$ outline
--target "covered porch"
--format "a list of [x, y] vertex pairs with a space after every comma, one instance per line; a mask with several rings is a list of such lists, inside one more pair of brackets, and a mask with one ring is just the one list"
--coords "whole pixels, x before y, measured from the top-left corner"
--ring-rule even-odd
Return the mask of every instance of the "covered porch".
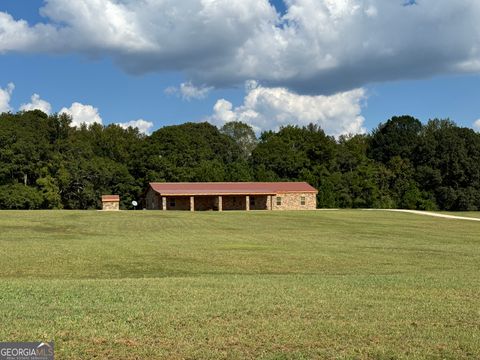
[[244, 194], [206, 195], [191, 195], [187, 196], [167, 195], [162, 194], [159, 201], [161, 205], [160, 209], [165, 211], [170, 210], [199, 211], [218, 211], [241, 210], [245, 211], [256, 210], [271, 210], [273, 194], [264, 194], [260, 195]]

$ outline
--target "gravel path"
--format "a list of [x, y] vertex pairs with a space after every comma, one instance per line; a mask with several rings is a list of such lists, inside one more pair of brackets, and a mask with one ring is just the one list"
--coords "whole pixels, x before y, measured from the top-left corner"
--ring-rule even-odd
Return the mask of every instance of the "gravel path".
[[465, 220], [474, 221], [480, 221], [480, 218], [467, 217], [451, 215], [437, 213], [433, 212], [423, 211], [414, 210], [392, 209], [366, 209], [364, 210], [379, 211], [401, 212], [420, 215], [436, 217], [451, 219]]

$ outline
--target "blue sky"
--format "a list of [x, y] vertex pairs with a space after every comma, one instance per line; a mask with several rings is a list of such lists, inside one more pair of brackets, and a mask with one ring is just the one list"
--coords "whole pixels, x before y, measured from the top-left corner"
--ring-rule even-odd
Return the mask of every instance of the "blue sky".
[[[437, 19], [427, 18], [427, 7], [434, 2], [426, 0], [410, 6], [402, 23], [395, 24], [395, 9], [376, 1], [345, 0], [339, 5], [308, 8], [308, 1], [275, 2], [277, 17], [270, 12], [267, 5], [258, 0], [245, 9], [240, 5], [227, 5], [205, 15], [216, 27], [212, 30], [203, 28], [205, 21], [192, 24], [188, 31], [204, 31], [206, 35], [199, 40], [184, 37], [185, 29], [176, 25], [186, 19], [172, 17], [171, 34], [175, 42], [164, 44], [168, 32], [161, 28], [156, 38], [149, 37], [145, 47], [137, 46], [146, 30], [133, 28], [125, 35], [88, 40], [92, 33], [79, 14], [77, 19], [78, 8], [67, 9], [71, 1], [61, 0], [40, 1], [0, 0], [0, 11], [5, 17], [0, 19], [0, 33], [7, 34], [0, 38], [0, 87], [6, 94], [9, 83], [15, 84], [9, 93], [8, 108], [16, 112], [36, 94], [51, 105], [51, 112], [65, 111], [88, 123], [100, 118], [103, 123], [126, 123], [141, 119], [150, 124], [143, 130], [151, 131], [165, 125], [207, 120], [219, 126], [230, 120], [248, 121], [258, 131], [289, 124], [303, 125], [311, 121], [316, 122], [332, 134], [367, 131], [395, 115], [410, 114], [424, 121], [434, 117], [449, 118], [464, 126], [471, 127], [480, 116], [480, 97], [479, 56], [471, 50], [480, 47], [480, 40], [469, 35], [480, 30], [468, 17], [480, 15], [480, 7], [473, 2], [464, 15], [453, 5], [441, 0], [436, 2]], [[127, 15], [143, 20], [143, 10], [128, 0], [124, 0]], [[232, 16], [242, 18], [222, 37], [223, 18]], [[99, 117], [92, 117], [92, 111], [75, 112], [74, 103], [97, 108]], [[228, 53], [239, 50], [250, 55], [237, 64]], [[31, 41], [9, 41], [9, 30], [13, 37], [23, 31]], [[396, 31], [379, 36], [378, 29], [390, 22]], [[445, 33], [439, 33], [433, 23], [443, 19], [453, 24], [445, 24]], [[163, 7], [174, 8], [177, 15], [182, 8], [171, 1], [165, 1]], [[358, 4], [370, 3], [361, 17], [357, 14]], [[292, 36], [281, 30], [292, 25], [299, 32]], [[39, 23], [52, 24], [50, 32], [34, 26]], [[157, 48], [170, 46], [173, 50], [150, 51], [152, 41]], [[459, 27], [454, 16], [464, 16], [465, 27]], [[316, 48], [316, 53], [302, 57], [302, 50]], [[282, 48], [268, 47], [281, 36]], [[346, 39], [342, 32], [357, 33], [356, 39]], [[255, 27], [255, 31], [237, 40], [236, 33], [247, 33]], [[212, 42], [204, 40], [209, 34], [219, 34]], [[332, 24], [330, 28], [318, 27], [317, 21]], [[95, 2], [88, 0], [77, 0], [92, 7]], [[415, 26], [404, 34], [398, 36], [398, 29], [408, 29]], [[279, 68], [274, 71], [268, 66], [270, 61]], [[261, 30], [269, 23], [273, 32]], [[21, 18], [29, 23], [18, 28]], [[132, 39], [129, 34], [134, 31], [140, 32]], [[98, 9], [100, 22], [104, 9]], [[184, 18], [191, 18], [186, 8]], [[190, 5], [201, 2], [189, 0]], [[253, 65], [244, 66], [250, 59]], [[381, 21], [379, 14], [388, 18]], [[108, 0], [113, 5], [119, 1]], [[371, 45], [373, 50], [363, 50]], [[398, 0], [399, 10], [403, 4]]]

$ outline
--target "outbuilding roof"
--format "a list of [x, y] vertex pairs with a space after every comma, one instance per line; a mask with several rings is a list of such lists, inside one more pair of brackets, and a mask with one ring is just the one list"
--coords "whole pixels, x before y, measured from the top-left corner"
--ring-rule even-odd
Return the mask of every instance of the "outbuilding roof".
[[165, 196], [183, 196], [206, 195], [273, 195], [281, 193], [317, 193], [317, 190], [305, 182], [210, 182], [206, 183], [198, 182], [193, 183], [150, 183], [150, 187], [156, 192]]
[[102, 202], [119, 202], [120, 200], [120, 199], [119, 195], [102, 195]]

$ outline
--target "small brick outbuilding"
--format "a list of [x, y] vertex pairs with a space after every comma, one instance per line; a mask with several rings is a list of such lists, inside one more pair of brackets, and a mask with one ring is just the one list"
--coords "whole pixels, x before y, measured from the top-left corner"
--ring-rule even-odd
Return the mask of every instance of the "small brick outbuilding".
[[119, 204], [120, 200], [120, 199], [119, 195], [102, 195], [102, 210], [107, 211], [116, 211], [120, 210]]
[[150, 183], [146, 195], [146, 208], [150, 210], [188, 210], [192, 211], [201, 210], [280, 210], [311, 210], [316, 209], [316, 200], [317, 190], [305, 182], [231, 182], [227, 183]]

